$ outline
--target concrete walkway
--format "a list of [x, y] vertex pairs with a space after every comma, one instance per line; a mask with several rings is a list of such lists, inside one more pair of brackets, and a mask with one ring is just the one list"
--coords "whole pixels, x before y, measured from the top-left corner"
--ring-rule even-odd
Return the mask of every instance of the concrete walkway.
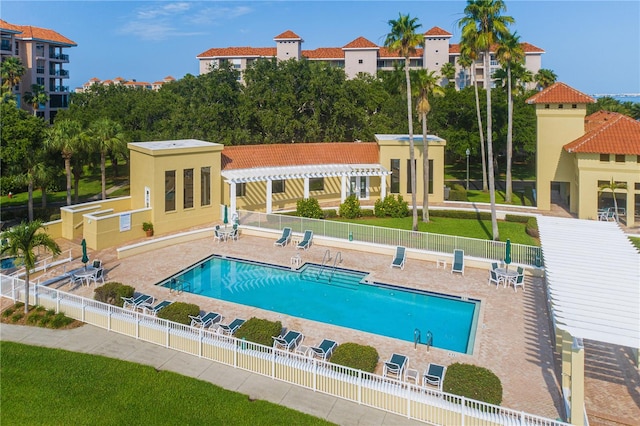
[[265, 400], [316, 416], [341, 425], [413, 425], [421, 423], [399, 416], [313, 391], [187, 354], [88, 325], [69, 330], [53, 330], [44, 328], [2, 324], [0, 328], [0, 340], [53, 348], [58, 348], [76, 352], [99, 355], [152, 366], [157, 369], [170, 371], [212, 383], [226, 389], [248, 395], [249, 398]]

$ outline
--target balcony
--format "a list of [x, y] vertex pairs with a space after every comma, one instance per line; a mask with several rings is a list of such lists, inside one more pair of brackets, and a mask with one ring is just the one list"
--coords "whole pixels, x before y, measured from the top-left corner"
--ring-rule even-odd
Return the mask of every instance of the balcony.
[[65, 62], [69, 62], [69, 55], [67, 54], [56, 53], [54, 54], [50, 54], [49, 58], [52, 60], [60, 61]]
[[52, 92], [69, 92], [69, 86], [58, 86], [52, 85], [49, 87], [49, 91]]
[[62, 70], [57, 70], [51, 73], [51, 75], [53, 75], [57, 77], [68, 78], [69, 76], [69, 72], [68, 70], [64, 70], [60, 69]]

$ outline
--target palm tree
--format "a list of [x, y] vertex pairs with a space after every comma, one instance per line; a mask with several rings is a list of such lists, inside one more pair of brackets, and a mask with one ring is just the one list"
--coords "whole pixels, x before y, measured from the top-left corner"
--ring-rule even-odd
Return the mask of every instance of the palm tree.
[[619, 217], [618, 212], [618, 206], [616, 196], [616, 189], [627, 189], [627, 186], [625, 182], [618, 182], [614, 181], [613, 176], [610, 182], [603, 184], [599, 186], [599, 193], [606, 192], [610, 191], [612, 194], [614, 205], [616, 221], [617, 221]]
[[10, 93], [13, 87], [19, 83], [26, 70], [21, 61], [18, 57], [8, 57], [2, 60], [0, 67], [0, 74], [2, 81], [2, 87], [7, 89]]
[[438, 85], [439, 76], [433, 71], [429, 71], [426, 69], [420, 69], [415, 74], [419, 96], [416, 108], [420, 116], [422, 123], [423, 149], [423, 213], [422, 218], [423, 222], [429, 222], [428, 200], [429, 192], [429, 153], [427, 135], [427, 116], [431, 109], [428, 97], [430, 93], [437, 96], [443, 96], [445, 92], [443, 88]]
[[45, 90], [44, 86], [42, 85], [33, 84], [31, 87], [31, 91], [24, 94], [24, 101], [32, 107], [34, 116], [37, 116], [37, 112], [39, 105], [45, 104], [49, 99], [49, 97]]
[[485, 193], [488, 191], [486, 158], [484, 135], [481, 112], [477, 80], [475, 74], [475, 66], [478, 54], [475, 44], [475, 39], [471, 38], [472, 34], [461, 41], [461, 61], [470, 63], [471, 77], [473, 81], [476, 105], [476, 111], [479, 133], [482, 170], [482, 189]]
[[423, 42], [423, 35], [415, 32], [422, 25], [417, 23], [417, 18], [412, 18], [408, 15], [399, 14], [398, 20], [389, 20], [388, 23], [391, 27], [391, 30], [387, 36], [384, 45], [391, 51], [396, 51], [405, 58], [405, 64], [404, 68], [407, 91], [407, 109], [409, 140], [410, 158], [411, 188], [412, 198], [413, 220], [412, 230], [417, 231], [418, 227], [416, 192], [416, 171], [413, 134], [413, 115], [411, 97], [411, 86], [409, 68], [410, 60], [410, 56], [416, 52], [416, 47]]
[[554, 84], [557, 80], [557, 76], [552, 70], [548, 69], [540, 69], [535, 76], [535, 80], [538, 85], [538, 89], [544, 89]]
[[67, 205], [71, 205], [71, 159], [73, 155], [77, 153], [82, 146], [83, 142], [83, 134], [81, 124], [77, 121], [69, 119], [56, 121], [53, 127], [50, 128], [46, 144], [49, 148], [60, 151], [65, 162], [65, 168], [67, 179]]
[[455, 87], [455, 72], [456, 72], [454, 63], [448, 62], [444, 64], [443, 64], [440, 71], [443, 77], [444, 76], [447, 80], [447, 86], [450, 87]]
[[465, 15], [459, 22], [462, 32], [462, 40], [475, 40], [475, 47], [482, 52], [484, 64], [484, 85], [486, 90], [487, 108], [487, 145], [489, 189], [491, 208], [493, 240], [499, 240], [499, 235], [495, 199], [495, 185], [492, 138], [491, 81], [490, 69], [491, 63], [490, 58], [492, 46], [501, 38], [508, 34], [508, 25], [514, 22], [513, 17], [500, 15], [507, 8], [502, 0], [468, 0], [464, 11]]
[[500, 40], [496, 52], [496, 56], [506, 69], [507, 75], [507, 89], [508, 111], [507, 136], [507, 156], [506, 179], [505, 202], [510, 203], [512, 200], [512, 166], [513, 144], [513, 95], [512, 91], [513, 87], [511, 70], [514, 63], [522, 63], [524, 60], [524, 51], [520, 43], [520, 38], [516, 33], [507, 35]]
[[100, 166], [101, 170], [102, 196], [103, 200], [107, 198], [106, 189], [106, 155], [111, 150], [119, 150], [119, 146], [124, 142], [124, 136], [121, 125], [107, 118], [103, 118], [95, 121], [91, 124], [89, 131], [89, 139], [94, 144], [94, 148], [100, 152], [101, 160]]
[[32, 222], [24, 222], [2, 233], [2, 238], [7, 240], [7, 244], [2, 246], [1, 253], [16, 257], [25, 267], [25, 314], [28, 314], [29, 306], [29, 280], [31, 270], [35, 267], [36, 257], [33, 250], [38, 247], [43, 247], [51, 251], [53, 255], [58, 255], [61, 251], [57, 243], [46, 232], [37, 232], [43, 227], [41, 221], [34, 221]]

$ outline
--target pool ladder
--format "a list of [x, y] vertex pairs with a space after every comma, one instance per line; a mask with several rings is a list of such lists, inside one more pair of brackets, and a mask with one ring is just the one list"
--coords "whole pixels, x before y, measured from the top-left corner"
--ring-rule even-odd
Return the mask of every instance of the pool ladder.
[[[318, 280], [322, 275], [327, 266], [327, 263], [331, 261], [331, 254], [329, 249], [327, 249], [324, 254], [320, 270], [317, 276]], [[335, 257], [331, 271], [329, 277], [328, 282], [331, 282], [332, 279], [337, 267], [337, 265], [343, 261], [341, 254], [341, 252], [337, 252]]]
[[170, 281], [170, 293], [175, 293], [180, 294], [184, 292], [185, 290], [190, 291], [191, 289], [190, 283], [186, 281], [173, 278]]
[[[433, 340], [433, 336], [431, 331], [429, 329], [426, 334], [426, 340], [427, 352], [429, 352], [432, 345]], [[417, 349], [417, 344], [421, 342], [421, 333], [420, 329], [416, 328], [414, 330], [414, 349]]]

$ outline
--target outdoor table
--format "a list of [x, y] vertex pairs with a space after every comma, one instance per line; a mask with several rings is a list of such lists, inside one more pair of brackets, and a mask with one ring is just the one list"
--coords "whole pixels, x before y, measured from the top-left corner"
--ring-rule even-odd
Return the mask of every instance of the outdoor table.
[[515, 284], [517, 279], [518, 274], [517, 270], [513, 269], [510, 270], [505, 268], [496, 268], [495, 272], [498, 277], [498, 278], [502, 278], [505, 288], [507, 285], [507, 283], [516, 285]]
[[84, 285], [86, 281], [87, 286], [89, 283], [89, 279], [93, 276], [95, 272], [95, 268], [91, 267], [88, 267], [84, 270], [82, 270], [75, 273], [73, 275], [74, 278], [80, 280], [82, 284], [83, 285]]

